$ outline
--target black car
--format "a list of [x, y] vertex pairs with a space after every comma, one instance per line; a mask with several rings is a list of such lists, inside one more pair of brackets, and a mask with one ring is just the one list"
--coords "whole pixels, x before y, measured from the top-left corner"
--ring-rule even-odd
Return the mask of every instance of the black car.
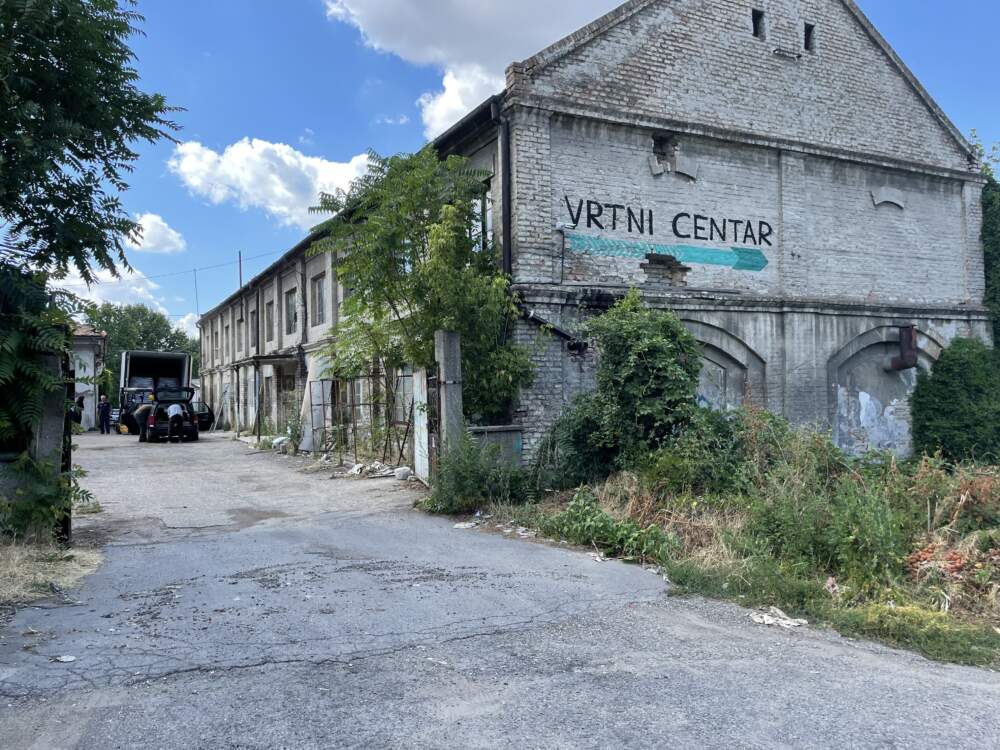
[[180, 439], [198, 440], [200, 431], [211, 429], [214, 422], [214, 414], [209, 406], [199, 403], [193, 403], [194, 392], [193, 388], [162, 388], [153, 392], [152, 409], [148, 417], [146, 435], [148, 442], [158, 442], [167, 438], [169, 434], [169, 423], [168, 412], [170, 405], [179, 405], [182, 410], [182, 422], [180, 432]]

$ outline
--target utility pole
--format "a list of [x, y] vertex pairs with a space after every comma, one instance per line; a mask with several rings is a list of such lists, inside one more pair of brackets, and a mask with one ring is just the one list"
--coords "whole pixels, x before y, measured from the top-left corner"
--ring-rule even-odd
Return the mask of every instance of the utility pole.
[[239, 287], [242, 288], [243, 284], [243, 275], [242, 256], [242, 252], [238, 250], [239, 281]]
[[196, 313], [200, 318], [200, 309], [198, 289], [197, 269], [192, 269], [193, 273], [194, 283], [194, 289], [196, 300]]

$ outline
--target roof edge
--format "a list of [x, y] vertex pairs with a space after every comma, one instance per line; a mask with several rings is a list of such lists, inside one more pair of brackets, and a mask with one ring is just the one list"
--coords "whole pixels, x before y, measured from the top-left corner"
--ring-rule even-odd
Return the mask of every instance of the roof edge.
[[[470, 111], [441, 134], [430, 140], [429, 144], [440, 153], [461, 140], [468, 133], [474, 133], [492, 120], [492, 109], [494, 105], [501, 103], [506, 93], [506, 89], [489, 97]], [[489, 115], [488, 119], [484, 119], [484, 115]]]
[[217, 312], [222, 308], [238, 300], [244, 292], [258, 285], [262, 279], [301, 252], [307, 251], [312, 244], [322, 237], [326, 232], [322, 224], [310, 231], [308, 235], [236, 290], [204, 313], [200, 314], [199, 319], [196, 325], [200, 327], [203, 320]]
[[978, 158], [974, 147], [957, 127], [902, 59], [891, 45], [868, 18], [854, 0], [841, 0], [842, 3], [861, 25], [866, 32], [888, 57], [922, 100], [925, 105], [940, 122], [959, 145], [970, 157]]
[[659, 0], [629, 0], [595, 20], [562, 38], [534, 55], [513, 65], [525, 73], [531, 73], [548, 65], [595, 38], [609, 29]]
[[[660, 0], [629, 0], [621, 5], [521, 62], [515, 62], [508, 69], [508, 86], [519, 75], [531, 75], [591, 41], [604, 32]], [[964, 152], [972, 158], [977, 158], [975, 149], [921, 83], [890, 44], [867, 17], [854, 0], [840, 0], [844, 6], [887, 57], [913, 89], [924, 104]]]

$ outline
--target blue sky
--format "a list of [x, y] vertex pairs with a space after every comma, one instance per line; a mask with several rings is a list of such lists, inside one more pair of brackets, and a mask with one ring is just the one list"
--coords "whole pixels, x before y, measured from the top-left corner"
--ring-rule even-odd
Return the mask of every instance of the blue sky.
[[[311, 220], [303, 210], [316, 186], [346, 185], [368, 147], [386, 153], [414, 149], [501, 85], [504, 64], [529, 55], [616, 5], [615, 0], [575, 0], [567, 3], [506, 0], [213, 0], [176, 2], [139, 0], [146, 35], [133, 41], [143, 88], [163, 93], [171, 103], [186, 109], [176, 114], [182, 147], [166, 142], [144, 146], [124, 202], [128, 211], [145, 219], [147, 249], [130, 253], [131, 264], [144, 276], [100, 285], [91, 295], [116, 301], [144, 301], [191, 327], [197, 311], [211, 308], [237, 287], [236, 251], [243, 251], [245, 279], [256, 273], [302, 237]], [[860, 5], [963, 133], [977, 127], [985, 143], [1000, 141], [1000, 106], [995, 93], [993, 36], [1000, 18], [1000, 4], [973, 0], [953, 0], [945, 6], [931, 0], [859, 0]], [[230, 264], [199, 272], [197, 306], [191, 269]]]

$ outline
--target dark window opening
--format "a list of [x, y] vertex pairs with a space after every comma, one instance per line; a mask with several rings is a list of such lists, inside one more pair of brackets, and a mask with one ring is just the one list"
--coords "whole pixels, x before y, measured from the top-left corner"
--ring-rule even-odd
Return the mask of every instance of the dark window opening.
[[763, 10], [752, 9], [752, 22], [753, 36], [757, 38], [764, 38], [764, 19], [765, 15]]
[[804, 29], [804, 47], [806, 51], [813, 51], [815, 47], [815, 25], [806, 23]]

